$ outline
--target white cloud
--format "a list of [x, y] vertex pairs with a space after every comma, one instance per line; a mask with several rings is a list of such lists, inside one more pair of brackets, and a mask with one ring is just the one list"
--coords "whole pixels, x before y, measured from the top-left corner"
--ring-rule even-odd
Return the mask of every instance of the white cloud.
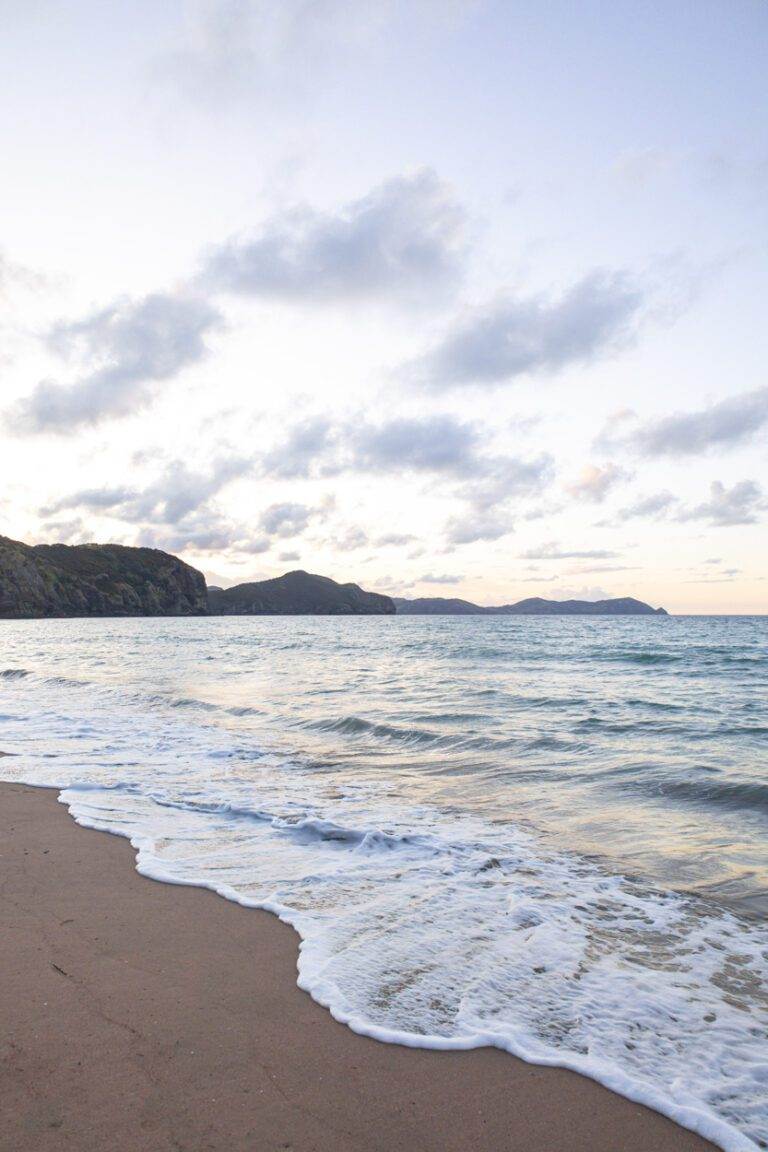
[[754, 480], [744, 480], [734, 484], [729, 488], [719, 481], [713, 481], [710, 487], [710, 499], [696, 506], [683, 510], [679, 515], [679, 520], [704, 520], [715, 526], [731, 526], [757, 523], [760, 518], [759, 514], [768, 508], [768, 503], [761, 487]]
[[465, 213], [433, 171], [425, 168], [414, 175], [390, 178], [363, 197], [334, 212], [322, 212], [306, 207], [295, 208], [266, 220], [252, 236], [233, 239], [210, 250], [205, 260], [201, 279], [210, 288], [256, 298], [327, 304], [385, 298], [410, 305], [432, 301], [457, 282], [463, 270]]
[[555, 542], [548, 542], [520, 553], [521, 558], [541, 560], [574, 559], [612, 559], [619, 555], [616, 551], [601, 549], [564, 549]]
[[686, 457], [705, 453], [711, 450], [732, 449], [751, 440], [768, 425], [768, 388], [761, 388], [729, 397], [708, 407], [688, 412], [682, 412], [638, 424], [622, 433], [618, 432], [616, 422], [606, 427], [596, 443], [604, 446], [625, 447], [647, 457]]
[[67, 433], [111, 419], [132, 415], [152, 401], [162, 384], [207, 355], [206, 336], [221, 324], [221, 315], [206, 299], [188, 294], [155, 293], [136, 300], [122, 300], [77, 321], [58, 323], [48, 334], [49, 347], [68, 358], [78, 358], [83, 364], [83, 373], [70, 384], [44, 380], [6, 415], [6, 423], [13, 431], [24, 434]]
[[409, 377], [437, 390], [464, 385], [497, 385], [525, 375], [556, 372], [570, 365], [587, 363], [614, 350], [632, 336], [643, 304], [643, 293], [624, 274], [595, 272], [587, 276], [555, 299], [503, 297], [455, 322], [442, 342], [406, 369]]
[[678, 502], [676, 497], [670, 491], [661, 491], [639, 499], [632, 504], [625, 507], [618, 512], [618, 517], [621, 521], [636, 518], [660, 518], [666, 515]]
[[455, 585], [462, 582], [463, 576], [448, 574], [437, 574], [427, 573], [417, 578], [414, 582], [415, 585], [420, 583], [442, 585]]
[[588, 465], [582, 471], [578, 480], [567, 486], [567, 492], [576, 499], [598, 503], [602, 502], [612, 489], [630, 478], [630, 473], [614, 463], [609, 463], [603, 466]]

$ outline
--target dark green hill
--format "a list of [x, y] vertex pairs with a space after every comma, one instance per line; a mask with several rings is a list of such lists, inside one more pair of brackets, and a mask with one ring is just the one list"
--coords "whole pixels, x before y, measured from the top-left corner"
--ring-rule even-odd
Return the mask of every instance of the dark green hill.
[[339, 584], [329, 578], [297, 570], [274, 579], [238, 585], [225, 590], [209, 588], [209, 610], [212, 615], [372, 615], [395, 614], [395, 604], [389, 597], [367, 592], [355, 584]]
[[170, 616], [205, 615], [207, 611], [207, 593], [203, 575], [176, 557], [158, 550], [109, 544], [90, 544], [71, 546], [61, 544], [31, 546], [0, 536], [0, 618], [74, 617], [87, 616]]

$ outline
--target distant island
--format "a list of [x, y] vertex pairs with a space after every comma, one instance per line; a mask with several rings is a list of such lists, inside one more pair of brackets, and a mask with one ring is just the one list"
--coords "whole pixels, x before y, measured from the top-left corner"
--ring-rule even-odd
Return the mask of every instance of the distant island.
[[532, 597], [515, 603], [494, 607], [483, 607], [461, 599], [449, 598], [423, 598], [413, 599], [393, 598], [399, 615], [668, 615], [664, 608], [654, 608], [640, 600], [630, 597], [590, 601], [572, 599], [561, 601]]
[[634, 597], [597, 601], [528, 599], [497, 607], [482, 607], [461, 599], [439, 598], [404, 599], [368, 592], [353, 583], [340, 584], [329, 578], [297, 570], [272, 579], [241, 584], [227, 589], [207, 587], [203, 574], [174, 555], [158, 550], [110, 544], [54, 545], [29, 545], [0, 536], [0, 619], [75, 617], [278, 615], [518, 615], [667, 615], [663, 608], [655, 609]]

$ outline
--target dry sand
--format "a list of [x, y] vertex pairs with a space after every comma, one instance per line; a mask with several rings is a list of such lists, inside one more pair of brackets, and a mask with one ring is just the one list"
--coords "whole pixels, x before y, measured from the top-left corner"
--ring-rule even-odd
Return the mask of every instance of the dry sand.
[[401, 1048], [361, 1038], [336, 1022], [295, 985], [297, 936], [270, 914], [245, 910], [205, 891], [155, 883], [135, 873], [133, 851], [125, 840], [78, 828], [51, 792], [0, 784], [0, 921], [1, 991], [0, 1149], [4, 1152], [269, 1152], [370, 1152], [396, 1149], [413, 1152], [700, 1152], [713, 1146], [661, 1117], [571, 1072], [533, 1067], [494, 1049], [447, 1054]]

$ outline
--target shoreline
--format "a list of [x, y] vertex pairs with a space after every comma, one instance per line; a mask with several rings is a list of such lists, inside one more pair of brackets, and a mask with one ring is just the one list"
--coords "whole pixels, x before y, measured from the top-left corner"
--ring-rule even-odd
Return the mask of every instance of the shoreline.
[[90, 1152], [108, 1146], [116, 1152], [260, 1152], [279, 1148], [296, 1152], [376, 1152], [393, 1148], [429, 1152], [558, 1152], [702, 1152], [715, 1146], [670, 1120], [572, 1071], [533, 1065], [494, 1048], [442, 1052], [385, 1044], [354, 1033], [298, 988], [296, 981], [297, 933], [269, 912], [241, 907], [205, 889], [164, 884], [137, 874], [131, 843], [111, 834], [79, 827], [58, 800], [58, 791], [0, 783], [2, 862], [0, 940], [5, 978], [0, 993], [4, 1023], [1, 1152]]

